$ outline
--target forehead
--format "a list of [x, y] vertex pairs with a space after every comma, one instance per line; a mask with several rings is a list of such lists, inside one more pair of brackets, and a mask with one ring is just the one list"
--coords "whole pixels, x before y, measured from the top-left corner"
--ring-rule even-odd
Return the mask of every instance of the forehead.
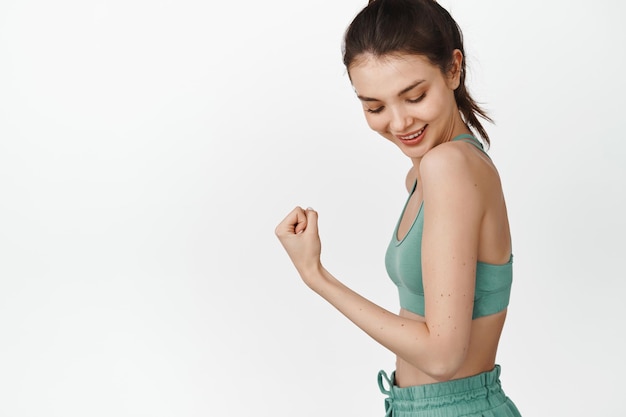
[[371, 54], [362, 54], [355, 59], [349, 70], [350, 78], [357, 94], [375, 97], [390, 95], [395, 95], [410, 83], [421, 80], [431, 81], [442, 77], [439, 68], [431, 63], [425, 56], [412, 54], [395, 54], [380, 56], [375, 56]]

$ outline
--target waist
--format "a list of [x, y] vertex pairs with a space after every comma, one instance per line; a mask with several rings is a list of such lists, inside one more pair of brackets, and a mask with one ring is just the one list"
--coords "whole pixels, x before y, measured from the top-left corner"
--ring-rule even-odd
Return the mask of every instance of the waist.
[[489, 410], [506, 402], [507, 398], [502, 390], [500, 382], [500, 367], [496, 364], [492, 370], [468, 377], [430, 384], [405, 387], [398, 387], [395, 383], [395, 371], [389, 378], [384, 371], [379, 372], [378, 380], [380, 391], [387, 395], [387, 407], [399, 415], [410, 411], [412, 416], [432, 416], [435, 409], [440, 412], [435, 415], [450, 416], [464, 415], [469, 411]]
[[[403, 388], [413, 386], [423, 386], [440, 383], [440, 382], [431, 376], [416, 368], [411, 364], [405, 361], [401, 357], [396, 356], [394, 376], [394, 385], [399, 388]], [[456, 373], [449, 381], [471, 377], [482, 373], [491, 371], [494, 367], [495, 358], [480, 358], [480, 361], [467, 361]], [[483, 355], [486, 356], [493, 356], [491, 355]]]

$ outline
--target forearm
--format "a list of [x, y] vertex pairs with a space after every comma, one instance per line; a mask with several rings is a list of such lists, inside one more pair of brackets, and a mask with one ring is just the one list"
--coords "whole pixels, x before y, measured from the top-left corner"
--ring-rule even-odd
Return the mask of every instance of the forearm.
[[389, 311], [373, 303], [355, 292], [340, 282], [320, 265], [319, 269], [305, 273], [303, 277], [307, 285], [326, 300], [350, 320], [376, 341], [406, 361], [424, 372], [437, 379], [444, 379], [454, 373], [462, 363], [463, 357], [455, 353], [454, 349], [441, 335], [429, 328], [427, 323], [400, 316]]

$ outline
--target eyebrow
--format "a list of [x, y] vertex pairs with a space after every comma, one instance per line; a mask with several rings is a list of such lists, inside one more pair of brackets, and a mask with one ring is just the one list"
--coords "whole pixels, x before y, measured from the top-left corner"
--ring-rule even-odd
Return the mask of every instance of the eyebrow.
[[[408, 92], [426, 81], [424, 80], [420, 80], [413, 83], [400, 91], [397, 95], [400, 96]], [[375, 101], [383, 101], [375, 98], [358, 95], [356, 96], [362, 101], [368, 102]]]

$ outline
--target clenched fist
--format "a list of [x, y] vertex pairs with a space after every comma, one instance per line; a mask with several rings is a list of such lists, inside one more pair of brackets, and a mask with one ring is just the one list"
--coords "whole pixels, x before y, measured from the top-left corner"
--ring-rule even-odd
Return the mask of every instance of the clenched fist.
[[318, 226], [317, 222], [318, 218], [317, 212], [310, 208], [305, 210], [300, 207], [295, 207], [276, 228], [275, 232], [281, 243], [285, 249], [294, 265], [304, 280], [313, 272], [321, 268], [320, 256], [321, 252], [321, 244], [318, 232]]

